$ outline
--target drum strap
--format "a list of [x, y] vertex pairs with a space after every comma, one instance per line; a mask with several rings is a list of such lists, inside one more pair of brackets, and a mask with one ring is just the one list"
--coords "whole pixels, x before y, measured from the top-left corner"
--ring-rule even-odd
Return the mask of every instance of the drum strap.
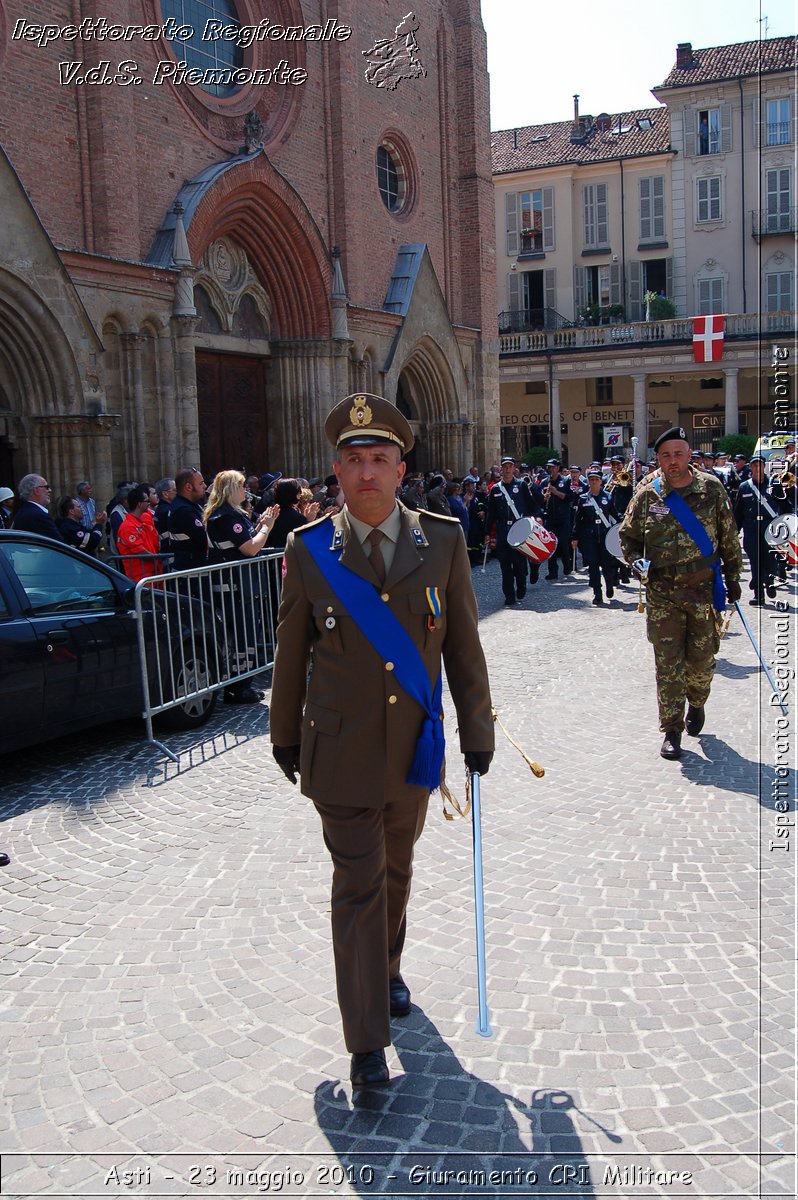
[[765, 497], [761, 494], [752, 479], [748, 481], [755, 496], [760, 505], [767, 511], [771, 518], [775, 518], [778, 514], [772, 508]]
[[510, 496], [506, 490], [502, 482], [498, 481], [496, 485], [504, 496], [508, 506], [513, 515], [515, 520], [520, 520], [520, 515], [516, 507]]
[[606, 530], [616, 523], [605, 516], [600, 507], [592, 496], [591, 496], [588, 501], [598, 515], [605, 527]]

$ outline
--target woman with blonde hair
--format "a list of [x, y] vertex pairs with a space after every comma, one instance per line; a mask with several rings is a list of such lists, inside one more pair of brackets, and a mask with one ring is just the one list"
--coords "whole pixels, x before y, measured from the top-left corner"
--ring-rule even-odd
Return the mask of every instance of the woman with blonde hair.
[[[224, 470], [216, 475], [211, 486], [203, 515], [210, 546], [208, 564], [232, 563], [256, 556], [264, 547], [278, 511], [270, 507], [260, 515], [254, 525], [245, 512], [243, 506], [246, 497], [245, 476], [237, 470]], [[251, 573], [240, 577], [231, 572], [231, 580], [214, 582], [214, 592], [220, 596], [222, 615], [234, 645], [244, 649], [258, 632], [253, 626], [257, 608]], [[234, 683], [225, 689], [224, 698], [227, 703], [257, 703], [265, 694], [245, 679]], [[246, 654], [238, 650], [239, 666], [245, 668]]]

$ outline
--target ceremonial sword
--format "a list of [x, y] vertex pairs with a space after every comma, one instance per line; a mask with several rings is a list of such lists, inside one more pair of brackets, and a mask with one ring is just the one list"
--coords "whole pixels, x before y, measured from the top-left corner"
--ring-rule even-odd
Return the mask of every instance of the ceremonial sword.
[[478, 997], [478, 1015], [476, 1029], [478, 1035], [487, 1038], [492, 1035], [487, 1004], [484, 910], [481, 825], [480, 790], [480, 776], [478, 772], [472, 772], [470, 777], [472, 813], [476, 942]]

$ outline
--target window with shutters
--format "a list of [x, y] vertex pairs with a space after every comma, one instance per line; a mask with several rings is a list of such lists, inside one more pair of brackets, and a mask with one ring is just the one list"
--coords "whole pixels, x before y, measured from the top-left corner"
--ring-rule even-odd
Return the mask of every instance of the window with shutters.
[[720, 314], [724, 312], [724, 282], [722, 278], [698, 279], [697, 294], [697, 301], [698, 315], [707, 315]]
[[766, 106], [766, 122], [765, 139], [766, 145], [782, 145], [791, 143], [791, 118], [789, 97], [780, 99], [768, 100]]
[[766, 171], [766, 229], [768, 233], [790, 232], [791, 224], [791, 172], [789, 168], [779, 168]]
[[790, 312], [793, 308], [793, 275], [791, 271], [782, 271], [765, 274], [765, 284], [766, 312]]
[[719, 108], [710, 108], [698, 111], [697, 144], [697, 151], [699, 156], [721, 153], [721, 125]]
[[664, 188], [665, 181], [663, 176], [649, 177], [639, 180], [640, 200], [640, 241], [664, 240], [665, 236], [665, 211]]
[[554, 188], [548, 187], [521, 192], [507, 194], [505, 198], [507, 229], [506, 253], [510, 256], [530, 254], [541, 254], [554, 248]]
[[700, 223], [714, 221], [720, 221], [722, 217], [722, 180], [720, 176], [706, 176], [696, 180], [696, 221]]
[[584, 247], [601, 247], [609, 245], [607, 187], [607, 183], [587, 184], [583, 189], [584, 217]]

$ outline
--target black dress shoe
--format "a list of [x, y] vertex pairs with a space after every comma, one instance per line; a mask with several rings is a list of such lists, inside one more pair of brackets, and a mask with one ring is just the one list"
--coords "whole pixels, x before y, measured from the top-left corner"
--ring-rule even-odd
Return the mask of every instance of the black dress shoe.
[[776, 589], [772, 581], [769, 581], [765, 589], [767, 597], [772, 600], [776, 598]]
[[517, 599], [520, 601], [525, 597], [526, 593], [526, 587], [518, 588], [517, 595]]
[[660, 751], [660, 756], [666, 759], [673, 760], [678, 760], [681, 756], [681, 733], [678, 731], [666, 732]]
[[691, 736], [698, 736], [703, 728], [705, 721], [705, 712], [704, 707], [696, 707], [688, 704], [687, 714], [685, 720], [685, 730]]
[[603, 599], [600, 594], [595, 594], [592, 601], [593, 606], [603, 606]]
[[514, 607], [517, 601], [513, 598], [505, 598], [504, 605], [506, 607]]
[[225, 689], [224, 694], [224, 702], [234, 704], [251, 704], [260, 702], [263, 698], [264, 693], [250, 685], [243, 687], [233, 687]]
[[389, 1072], [386, 1061], [384, 1048], [372, 1051], [352, 1054], [351, 1059], [350, 1078], [353, 1088], [377, 1087], [386, 1085], [389, 1081]]
[[749, 605], [759, 607], [764, 606], [764, 598], [760, 597], [756, 597], [749, 600]]
[[390, 979], [389, 983], [390, 1005], [390, 1016], [395, 1017], [401, 1017], [407, 1015], [411, 1008], [411, 995], [409, 989], [400, 975]]
[[614, 587], [611, 585], [606, 585], [606, 594], [608, 599], [612, 599], [614, 596]]

